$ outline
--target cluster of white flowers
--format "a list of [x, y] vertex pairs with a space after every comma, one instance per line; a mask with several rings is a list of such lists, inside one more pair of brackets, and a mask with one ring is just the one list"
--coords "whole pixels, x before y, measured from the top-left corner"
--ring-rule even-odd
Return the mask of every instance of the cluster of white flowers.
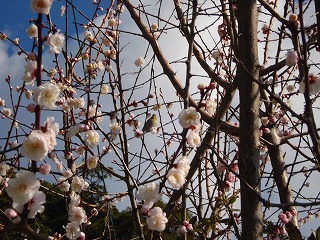
[[100, 141], [100, 137], [98, 132], [94, 130], [88, 130], [85, 134], [85, 142], [88, 147], [92, 148], [98, 145]]
[[36, 104], [40, 105], [41, 107], [45, 107], [52, 110], [57, 108], [56, 103], [59, 99], [60, 90], [58, 86], [52, 83], [48, 82], [49, 83], [45, 83], [39, 86], [35, 89], [33, 91], [33, 100], [34, 100]]
[[70, 221], [65, 228], [66, 230], [66, 237], [72, 240], [80, 239], [84, 239], [85, 235], [84, 234], [80, 229], [80, 225], [87, 222], [87, 216], [85, 210], [81, 207], [79, 206], [80, 202], [80, 196], [73, 192], [70, 195], [70, 202], [68, 206], [69, 211], [68, 212], [69, 217], [68, 220]]
[[[6, 189], [8, 196], [12, 199], [13, 203], [12, 205], [14, 210], [18, 213], [22, 213], [24, 209], [24, 205], [28, 202], [28, 213], [27, 218], [34, 218], [36, 214], [44, 211], [44, 207], [43, 205], [46, 201], [46, 197], [44, 193], [39, 190], [40, 186], [40, 182], [36, 178], [34, 173], [25, 170], [21, 170], [16, 174], [16, 178], [10, 178], [8, 181], [8, 186]], [[11, 215], [14, 216], [16, 215]]]
[[177, 190], [181, 188], [185, 183], [186, 179], [184, 178], [186, 177], [188, 173], [190, 168], [189, 159], [185, 156], [178, 160], [178, 161], [175, 167], [172, 167], [168, 172], [166, 176], [167, 179], [169, 183], [173, 188]]
[[59, 131], [59, 127], [58, 123], [53, 124], [54, 117], [50, 117], [45, 123], [45, 127], [41, 130], [34, 130], [27, 136], [23, 142], [21, 149], [21, 154], [26, 157], [35, 161], [39, 161], [45, 158], [46, 155], [53, 150], [55, 145], [57, 144], [56, 141], [56, 135], [57, 135]]
[[184, 128], [188, 128], [192, 126], [198, 126], [196, 125], [200, 124], [200, 120], [201, 116], [199, 112], [193, 107], [188, 107], [190, 108], [184, 109], [182, 110], [179, 115], [179, 121], [180, 125]]

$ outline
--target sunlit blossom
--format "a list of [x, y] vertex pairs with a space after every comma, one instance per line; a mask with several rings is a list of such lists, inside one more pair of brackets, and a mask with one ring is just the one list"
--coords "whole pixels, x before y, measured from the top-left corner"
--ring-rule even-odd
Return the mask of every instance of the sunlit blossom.
[[117, 123], [111, 123], [113, 124], [109, 124], [111, 137], [114, 141], [115, 140], [120, 132], [121, 132], [121, 128], [119, 124]]
[[87, 220], [87, 216], [83, 208], [81, 207], [71, 207], [68, 212], [69, 216], [68, 220], [71, 222], [75, 223], [79, 225], [86, 222]]
[[85, 142], [88, 147], [92, 148], [98, 145], [100, 141], [100, 137], [97, 131], [93, 130], [90, 130], [85, 133]]
[[45, 107], [52, 110], [57, 108], [56, 103], [59, 99], [60, 90], [58, 86], [52, 83], [48, 82], [39, 86], [35, 89], [33, 91], [33, 100], [34, 100], [36, 104], [40, 105], [41, 107]]
[[147, 224], [149, 229], [151, 230], [155, 230], [161, 232], [165, 230], [166, 224], [168, 221], [167, 216], [166, 218], [166, 213], [164, 213], [160, 207], [155, 207], [148, 212]]
[[25, 66], [25, 72], [23, 77], [22, 78], [23, 81], [28, 85], [34, 84], [33, 83], [36, 77], [37, 69], [37, 61], [35, 61], [29, 60]]
[[152, 182], [145, 185], [139, 186], [139, 189], [137, 193], [136, 198], [139, 200], [143, 200], [144, 202], [143, 207], [149, 210], [153, 205], [155, 203], [161, 198], [161, 194], [159, 194], [159, 187], [160, 189], [159, 183]]
[[169, 184], [175, 189], [177, 190], [179, 189], [185, 184], [185, 180], [184, 173], [181, 169], [179, 169], [172, 167], [168, 172], [166, 176], [167, 179]]
[[92, 169], [96, 168], [99, 158], [96, 156], [91, 156], [89, 157], [88, 157], [86, 161], [87, 167], [88, 169]]
[[49, 35], [47, 41], [48, 46], [49, 44], [50, 49], [50, 53], [53, 53], [58, 54], [62, 52], [62, 48], [64, 47], [65, 37], [63, 34], [58, 31], [59, 32], [53, 33], [55, 34], [49, 33]]
[[39, 161], [45, 158], [46, 155], [48, 154], [49, 150], [47, 142], [47, 138], [44, 133], [40, 130], [33, 130], [25, 139], [22, 144], [21, 150], [21, 154], [26, 157], [35, 161]]
[[64, 177], [60, 177], [58, 183], [58, 185], [57, 185], [59, 189], [63, 192], [65, 192], [69, 191], [70, 185], [66, 178]]
[[7, 172], [10, 168], [6, 163], [5, 161], [1, 162], [0, 163], [0, 174], [1, 176], [5, 176]]
[[82, 177], [74, 176], [72, 180], [71, 186], [72, 190], [76, 192], [77, 193], [79, 193], [83, 191], [86, 187], [86, 185], [84, 179]]
[[38, 28], [35, 24], [31, 24], [27, 30], [26, 31], [29, 37], [32, 38], [37, 37], [38, 35]]
[[181, 170], [183, 174], [183, 175], [185, 178], [188, 174], [190, 167], [190, 162], [188, 158], [189, 157], [183, 156], [182, 158], [178, 160], [176, 168]]
[[[38, 191], [35, 191], [33, 196], [31, 200], [28, 205], [28, 211], [29, 209], [28, 216], [26, 216], [30, 219], [35, 218], [36, 214], [38, 213], [42, 213], [45, 209], [46, 208], [42, 205], [46, 203], [46, 196], [42, 191], [36, 190]], [[18, 204], [15, 202], [13, 203], [13, 207], [18, 213], [22, 213], [24, 208], [24, 204]]]
[[72, 240], [76, 240], [79, 236], [81, 232], [80, 233], [80, 228], [78, 224], [71, 222], [70, 223], [69, 222], [65, 228], [66, 232], [66, 237]]
[[34, 173], [25, 170], [21, 170], [16, 174], [16, 178], [10, 178], [8, 182], [8, 186], [6, 189], [7, 194], [11, 197], [14, 203], [20, 204], [24, 204], [31, 200], [35, 192], [39, 189], [40, 185], [40, 184], [39, 180], [37, 180]]
[[32, 11], [39, 13], [49, 14], [50, 9], [52, 5], [53, 0], [31, 0], [31, 7]]
[[184, 109], [182, 110], [179, 115], [179, 121], [180, 125], [184, 128], [188, 128], [193, 125], [194, 126], [198, 125], [200, 122], [201, 115], [200, 114], [194, 107], [190, 107], [186, 109]]

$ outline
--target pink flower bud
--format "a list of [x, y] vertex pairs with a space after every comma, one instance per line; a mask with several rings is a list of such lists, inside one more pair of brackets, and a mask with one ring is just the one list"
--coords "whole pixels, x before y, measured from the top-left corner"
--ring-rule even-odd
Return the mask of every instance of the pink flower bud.
[[27, 111], [28, 111], [32, 113], [34, 113], [36, 108], [36, 105], [32, 103], [27, 106]]
[[13, 219], [17, 217], [18, 215], [16, 211], [13, 209], [9, 208], [7, 209], [6, 209], [4, 213], [5, 213], [5, 214], [8, 218]]
[[42, 163], [44, 164], [41, 164], [39, 168], [39, 172], [43, 175], [45, 175], [49, 174], [51, 170], [51, 166], [47, 163]]

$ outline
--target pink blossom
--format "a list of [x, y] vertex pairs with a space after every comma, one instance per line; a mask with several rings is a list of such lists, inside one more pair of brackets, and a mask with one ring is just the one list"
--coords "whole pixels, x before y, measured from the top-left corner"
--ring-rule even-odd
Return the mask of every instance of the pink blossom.
[[185, 181], [184, 172], [180, 169], [175, 168], [171, 168], [168, 172], [166, 176], [167, 179], [169, 183], [173, 188], [178, 190], [179, 189], [184, 185]]
[[290, 221], [287, 216], [286, 214], [282, 213], [281, 212], [278, 216], [278, 217], [281, 221], [282, 223], [286, 224]]
[[147, 224], [150, 230], [155, 230], [161, 232], [165, 229], [165, 226], [168, 221], [168, 220], [165, 213], [163, 213], [162, 209], [159, 207], [155, 207], [148, 212]]
[[290, 67], [296, 65], [298, 61], [298, 55], [296, 51], [288, 51], [287, 54], [286, 61], [286, 65]]
[[[320, 90], [320, 77], [318, 75], [310, 74], [308, 78], [309, 94], [311, 94], [316, 95]], [[305, 79], [303, 79], [300, 83], [299, 87], [299, 91], [300, 93], [304, 93], [305, 91]]]
[[49, 174], [51, 170], [51, 166], [47, 163], [42, 163], [39, 168], [39, 172], [43, 175], [45, 175]]

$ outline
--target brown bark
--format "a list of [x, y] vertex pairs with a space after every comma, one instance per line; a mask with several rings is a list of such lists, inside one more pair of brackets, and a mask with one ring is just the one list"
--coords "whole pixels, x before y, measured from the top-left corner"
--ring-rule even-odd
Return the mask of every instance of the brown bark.
[[257, 240], [262, 239], [263, 231], [263, 223], [261, 203], [251, 189], [246, 185], [248, 184], [260, 194], [259, 151], [259, 107], [260, 97], [258, 84], [253, 81], [253, 78], [258, 80], [259, 74], [258, 54], [257, 45], [257, 8], [255, 0], [241, 0], [237, 2], [239, 33], [239, 47], [237, 56], [238, 60], [237, 81], [239, 87], [240, 101], [240, 131], [239, 166], [240, 174], [242, 178], [240, 183], [241, 187], [241, 208], [242, 230], [242, 239], [251, 240]]

